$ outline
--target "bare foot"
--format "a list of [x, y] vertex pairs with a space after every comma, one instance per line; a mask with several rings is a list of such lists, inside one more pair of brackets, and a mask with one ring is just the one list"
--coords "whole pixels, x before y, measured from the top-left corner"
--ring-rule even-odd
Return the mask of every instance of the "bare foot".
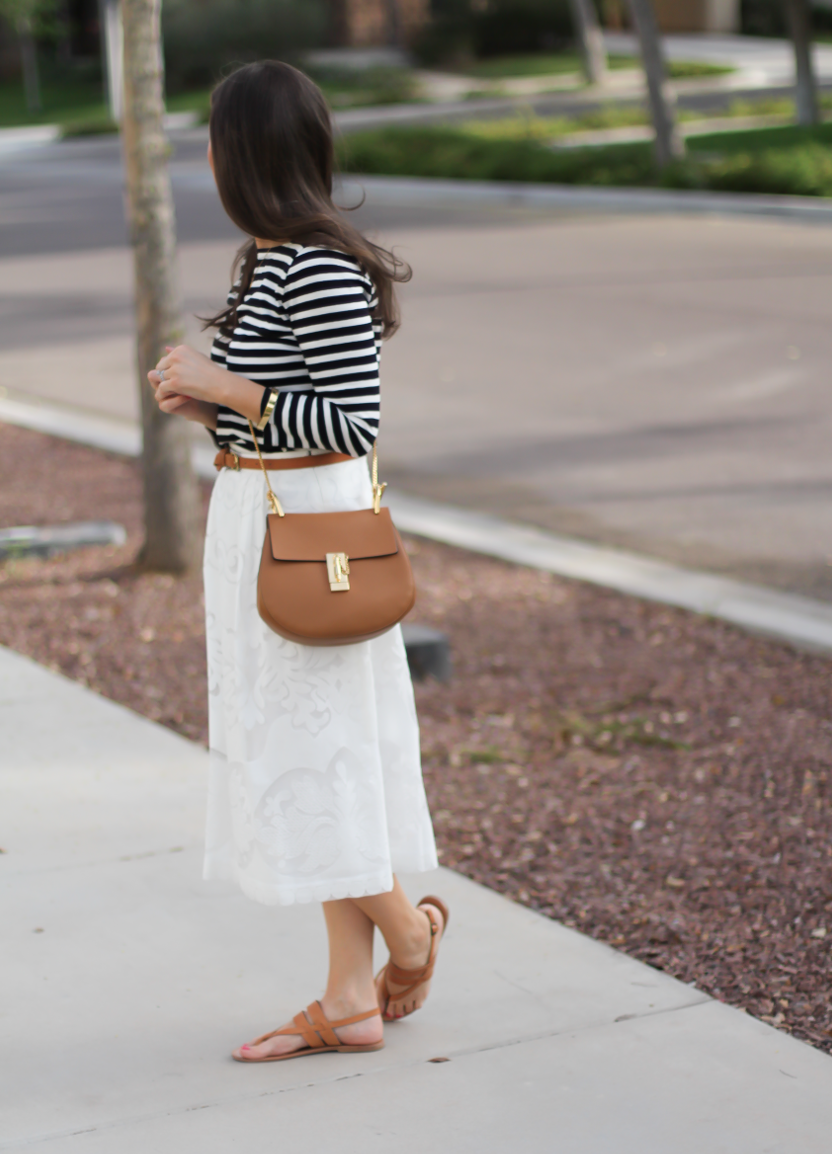
[[[422, 903], [417, 908], [425, 913], [424, 933], [419, 941], [414, 942], [411, 951], [389, 958], [392, 964], [402, 970], [419, 970], [430, 962], [432, 953], [434, 959], [446, 925], [441, 910], [431, 903]], [[422, 982], [403, 999], [397, 999], [396, 994], [408, 989], [413, 983], [397, 983], [389, 976], [389, 964], [378, 976], [376, 987], [383, 1018], [387, 1021], [397, 1020], [412, 1013], [424, 1004], [430, 989], [430, 980]], [[431, 919], [438, 927], [435, 939], [431, 932]]]
[[[308, 1045], [302, 1035], [287, 1033], [265, 1038], [262, 1042], [255, 1041], [244, 1045], [233, 1051], [233, 1057], [240, 1061], [254, 1061], [307, 1049]], [[383, 1026], [380, 1016], [373, 1016], [362, 1021], [338, 1028], [334, 1033], [345, 1045], [361, 1045], [377, 1043], [383, 1039]], [[367, 1011], [375, 1007], [362, 1003], [348, 1002], [324, 996], [320, 1001], [325, 1015], [331, 1021], [338, 1021]], [[310, 1016], [304, 1011], [304, 1015], [308, 1021]], [[294, 1024], [290, 1021], [286, 1026]]]

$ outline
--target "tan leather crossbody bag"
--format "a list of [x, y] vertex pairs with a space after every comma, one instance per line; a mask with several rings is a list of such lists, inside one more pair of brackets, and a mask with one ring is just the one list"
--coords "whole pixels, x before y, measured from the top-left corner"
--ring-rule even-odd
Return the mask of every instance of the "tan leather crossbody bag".
[[373, 445], [372, 474], [373, 508], [331, 513], [285, 513], [274, 491], [252, 426], [252, 435], [268, 490], [267, 498], [270, 506], [258, 578], [258, 610], [265, 623], [281, 637], [310, 646], [329, 646], [356, 643], [377, 637], [401, 621], [415, 604], [415, 585], [409, 559], [387, 508], [379, 505], [385, 486], [378, 483], [377, 449]]

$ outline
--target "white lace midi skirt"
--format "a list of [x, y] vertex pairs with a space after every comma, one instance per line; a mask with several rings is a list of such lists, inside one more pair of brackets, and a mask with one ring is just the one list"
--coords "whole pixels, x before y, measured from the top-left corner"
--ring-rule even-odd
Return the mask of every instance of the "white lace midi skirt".
[[[308, 647], [281, 639], [262, 622], [256, 608], [256, 584], [267, 514], [265, 482], [261, 472], [224, 470], [215, 483], [208, 517], [204, 562], [209, 695], [210, 770], [204, 878], [236, 881], [247, 896], [262, 903], [279, 905], [373, 895], [392, 889], [394, 871], [417, 872], [436, 868], [436, 850], [422, 779], [418, 728], [411, 681], [399, 626], [370, 642], [334, 647]], [[271, 472], [272, 483], [286, 512], [326, 512], [370, 507], [371, 492], [366, 462], [357, 460], [322, 467]]]

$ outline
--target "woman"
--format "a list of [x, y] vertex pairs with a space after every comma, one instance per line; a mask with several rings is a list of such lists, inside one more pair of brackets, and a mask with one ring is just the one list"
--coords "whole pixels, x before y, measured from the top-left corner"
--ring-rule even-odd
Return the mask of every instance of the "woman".
[[[331, 200], [333, 157], [330, 117], [320, 90], [290, 65], [268, 61], [241, 68], [223, 81], [213, 93], [208, 156], [224, 208], [250, 240], [239, 253], [240, 271], [223, 310], [207, 323], [218, 328], [210, 359], [184, 345], [170, 350], [148, 376], [161, 409], [204, 424], [217, 442], [219, 472], [208, 515], [204, 566], [208, 655], [211, 768], [204, 877], [236, 880], [247, 897], [271, 906], [321, 900], [330, 944], [327, 992], [290, 1023], [232, 1052], [239, 1062], [274, 1061], [333, 1050], [359, 1052], [383, 1047], [383, 1021], [404, 1017], [423, 1005], [448, 913], [441, 900], [429, 897], [413, 908], [394, 873], [435, 869], [435, 846], [421, 775], [417, 721], [400, 628], [366, 643], [317, 649], [287, 642], [267, 628], [256, 611], [256, 580], [268, 509], [252, 433], [256, 436], [274, 488], [286, 512], [322, 512], [368, 508], [372, 501], [366, 459], [379, 431], [379, 343], [398, 327], [393, 284], [410, 276], [407, 266], [360, 235], [343, 219]], [[391, 959], [374, 981], [371, 965], [375, 926], [387, 942]]]

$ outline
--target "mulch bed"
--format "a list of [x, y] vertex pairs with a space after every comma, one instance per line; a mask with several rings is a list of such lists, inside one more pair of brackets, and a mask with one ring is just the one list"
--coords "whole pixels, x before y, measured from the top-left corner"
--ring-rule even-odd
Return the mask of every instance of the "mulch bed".
[[[417, 685], [426, 781], [443, 863], [832, 1053], [831, 949], [832, 937], [832, 708], [832, 662], [751, 637], [725, 624], [421, 540], [410, 542], [420, 596], [414, 619], [439, 626], [451, 636], [455, 669], [452, 683]], [[197, 741], [206, 741], [205, 662], [200, 579], [144, 573], [134, 564], [141, 541], [140, 479], [136, 463], [27, 431], [0, 426], [0, 525], [110, 518], [128, 527], [128, 543], [122, 548], [92, 548], [47, 560], [19, 559], [0, 566], [0, 641]]]

